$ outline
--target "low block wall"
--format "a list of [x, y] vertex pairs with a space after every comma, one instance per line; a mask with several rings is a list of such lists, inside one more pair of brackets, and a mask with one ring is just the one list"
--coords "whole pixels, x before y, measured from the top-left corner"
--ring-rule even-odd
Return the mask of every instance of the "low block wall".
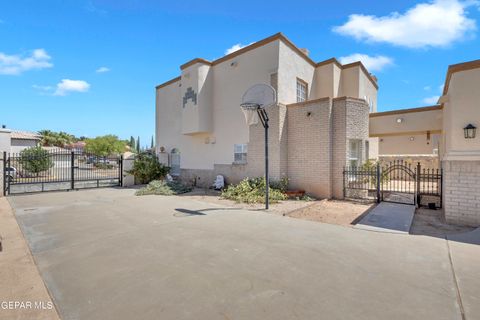
[[188, 185], [200, 187], [205, 188], [212, 186], [214, 182], [217, 175], [221, 175], [224, 176], [226, 184], [235, 184], [239, 182], [247, 176], [247, 165], [239, 164], [234, 164], [230, 165], [226, 164], [215, 164], [213, 170], [203, 169], [181, 169], [180, 180], [184, 183]]
[[386, 165], [390, 162], [401, 160], [407, 163], [410, 163], [413, 167], [420, 163], [421, 167], [426, 169], [430, 168], [431, 169], [436, 169], [440, 168], [440, 163], [438, 155], [379, 155], [379, 162]]
[[444, 199], [445, 217], [447, 222], [457, 224], [472, 226], [480, 226], [480, 187], [478, 182], [480, 181], [480, 161], [443, 161], [444, 177]]

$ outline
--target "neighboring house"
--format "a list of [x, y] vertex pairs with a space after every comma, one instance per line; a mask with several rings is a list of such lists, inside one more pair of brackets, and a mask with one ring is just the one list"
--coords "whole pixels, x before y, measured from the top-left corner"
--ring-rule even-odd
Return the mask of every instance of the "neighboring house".
[[73, 151], [79, 153], [83, 153], [85, 149], [86, 143], [85, 141], [78, 141], [73, 143], [72, 143], [66, 146], [65, 148], [71, 151]]
[[11, 135], [11, 153], [18, 153], [25, 149], [38, 146], [40, 145], [41, 137], [38, 133], [23, 131], [12, 130]]
[[480, 138], [477, 131], [474, 137], [466, 134], [473, 133], [473, 129], [469, 132], [465, 132], [467, 127], [480, 127], [480, 92], [478, 88], [480, 81], [480, 60], [467, 62], [449, 66], [446, 77], [443, 93], [436, 106], [412, 109], [374, 113], [370, 115], [370, 136], [380, 138], [380, 153], [405, 154], [425, 153], [429, 152], [438, 153], [438, 158], [444, 171], [443, 186], [444, 191], [443, 204], [447, 221], [476, 226], [480, 225]]
[[3, 126], [0, 130], [0, 151], [10, 153], [19, 153], [23, 150], [27, 148], [34, 147], [39, 145], [41, 140], [41, 136], [37, 133], [25, 131], [12, 130], [8, 129]]
[[368, 137], [369, 112], [377, 112], [377, 81], [360, 62], [342, 65], [335, 58], [315, 63], [308, 55], [307, 51], [298, 48], [283, 35], [279, 33], [214, 61], [197, 58], [180, 66], [181, 75], [156, 87], [156, 151], [172, 168], [171, 173], [199, 185], [211, 185], [216, 174], [223, 174], [229, 183], [236, 182], [245, 177], [263, 176], [264, 170], [264, 132], [261, 124], [248, 126], [240, 107], [242, 95], [251, 86], [258, 83], [269, 84], [277, 90], [278, 104], [267, 109], [270, 120], [269, 144], [270, 172], [272, 180], [288, 177], [291, 188], [302, 189], [318, 197], [342, 197], [342, 169], [347, 164], [358, 165], [371, 157], [376, 157], [378, 139]]

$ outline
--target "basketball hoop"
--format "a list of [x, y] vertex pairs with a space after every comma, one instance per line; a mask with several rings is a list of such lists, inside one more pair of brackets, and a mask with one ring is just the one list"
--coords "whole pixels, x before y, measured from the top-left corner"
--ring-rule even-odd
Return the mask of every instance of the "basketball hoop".
[[257, 125], [259, 121], [258, 112], [257, 113], [258, 107], [257, 105], [251, 107], [249, 106], [245, 106], [245, 108], [242, 104], [242, 111], [245, 117], [246, 122], [248, 126], [255, 125]]

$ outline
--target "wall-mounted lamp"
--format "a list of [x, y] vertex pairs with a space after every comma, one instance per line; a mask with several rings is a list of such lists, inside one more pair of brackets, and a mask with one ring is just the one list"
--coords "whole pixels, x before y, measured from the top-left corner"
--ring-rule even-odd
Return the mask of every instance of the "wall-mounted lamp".
[[476, 134], [476, 127], [474, 125], [470, 124], [469, 124], [463, 129], [464, 131], [464, 135], [465, 139], [471, 139], [475, 138]]
[[401, 123], [403, 123], [404, 119], [402, 118], [398, 118], [397, 117], [396, 122], [400, 124]]
[[414, 141], [416, 139], [413, 137], [414, 136], [410, 137], [410, 141]]
[[306, 113], [307, 118], [308, 117], [312, 116], [312, 111], [311, 113], [310, 111]]

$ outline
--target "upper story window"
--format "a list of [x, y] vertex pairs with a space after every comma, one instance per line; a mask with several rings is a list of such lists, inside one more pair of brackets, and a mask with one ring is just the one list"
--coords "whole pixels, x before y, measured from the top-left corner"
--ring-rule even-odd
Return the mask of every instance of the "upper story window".
[[234, 144], [234, 163], [247, 163], [247, 144]]
[[308, 84], [304, 81], [298, 78], [297, 77], [296, 90], [296, 95], [297, 97], [296, 102], [302, 102], [307, 100], [308, 88]]

